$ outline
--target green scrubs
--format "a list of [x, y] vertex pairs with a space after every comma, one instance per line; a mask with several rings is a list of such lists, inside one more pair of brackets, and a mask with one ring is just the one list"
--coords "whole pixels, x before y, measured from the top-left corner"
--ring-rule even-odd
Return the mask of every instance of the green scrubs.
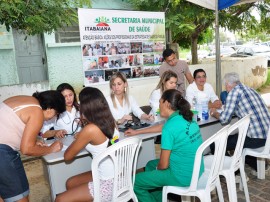
[[[145, 171], [137, 174], [135, 180], [134, 190], [139, 201], [142, 202], [151, 202], [162, 201], [162, 190], [163, 186], [189, 186], [191, 179], [193, 170], [193, 166], [197, 149], [203, 141], [200, 132], [199, 127], [195, 121], [189, 122], [184, 119], [182, 115], [179, 115], [178, 110], [169, 117], [162, 130], [161, 150], [171, 150], [169, 167], [164, 170], [156, 170], [159, 160], [153, 160], [147, 163]], [[203, 162], [202, 162], [200, 170], [200, 176], [204, 169]]]

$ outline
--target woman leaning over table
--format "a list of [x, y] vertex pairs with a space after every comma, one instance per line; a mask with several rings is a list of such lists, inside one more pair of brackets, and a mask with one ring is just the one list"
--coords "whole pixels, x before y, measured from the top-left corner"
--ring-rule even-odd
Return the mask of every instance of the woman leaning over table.
[[110, 80], [110, 84], [111, 94], [107, 99], [110, 109], [117, 124], [120, 125], [125, 123], [128, 121], [132, 120], [132, 116], [131, 113], [132, 113], [137, 117], [142, 120], [154, 121], [154, 117], [152, 115], [148, 115], [143, 112], [138, 105], [134, 98], [128, 94], [128, 83], [126, 78], [123, 73], [119, 72], [118, 72], [112, 76]]
[[[78, 153], [84, 148], [91, 153], [94, 158], [107, 149], [111, 142], [110, 141], [115, 133], [115, 129], [116, 127], [114, 119], [111, 113], [107, 102], [103, 94], [98, 88], [86, 87], [79, 93], [81, 119], [82, 118], [85, 124], [81, 131], [78, 134], [75, 140], [64, 153], [64, 159], [67, 161], [73, 160]], [[68, 190], [56, 196], [56, 202], [64, 202], [87, 201], [93, 201], [94, 196], [92, 172], [90, 171], [69, 178], [66, 184]], [[108, 157], [99, 167], [100, 178], [101, 182], [100, 185], [102, 202], [108, 202], [112, 200], [114, 170], [112, 161]]]
[[[58, 86], [56, 90], [62, 94], [64, 96], [66, 105], [66, 111], [57, 117], [49, 123], [44, 123], [43, 127], [42, 132], [45, 131], [42, 135], [42, 137], [46, 138], [51, 137], [63, 138], [66, 134], [73, 134], [77, 132], [81, 129], [79, 125], [78, 124], [80, 115], [79, 114], [79, 105], [78, 103], [76, 94], [73, 87], [69, 84], [67, 83], [63, 83]], [[51, 127], [53, 127], [53, 130], [50, 130]]]
[[7, 99], [0, 103], [0, 127], [1, 131], [0, 136], [0, 197], [5, 201], [12, 201], [27, 202], [29, 193], [29, 185], [21, 159], [18, 151], [20, 150], [22, 154], [32, 156], [40, 156], [59, 151], [64, 147], [60, 141], [56, 141], [50, 146], [45, 146], [44, 143], [37, 141], [37, 135], [41, 128], [44, 120], [48, 120], [65, 111], [65, 104], [64, 97], [58, 91], [45, 91], [40, 93], [36, 92], [31, 96], [15, 96]]
[[175, 89], [177, 84], [177, 75], [173, 72], [169, 70], [170, 71], [165, 71], [162, 75], [158, 84], [155, 90], [151, 93], [149, 101], [149, 103], [152, 109], [151, 112], [151, 114], [156, 115], [158, 111], [159, 107], [159, 100], [161, 97], [162, 93], [166, 90], [171, 89]]
[[[136, 174], [134, 189], [137, 197], [140, 202], [153, 202], [162, 200], [162, 190], [163, 186], [189, 186], [191, 181], [196, 151], [203, 141], [200, 132], [199, 127], [196, 122], [192, 119], [193, 115], [190, 109], [189, 103], [182, 97], [180, 92], [174, 89], [172, 89], [164, 92], [160, 100], [160, 115], [165, 118], [167, 118], [167, 120], [163, 127], [162, 132], [161, 150], [160, 159], [149, 161], [145, 168], [145, 172], [143, 172]], [[203, 162], [200, 169], [200, 175], [203, 171], [204, 167]]]

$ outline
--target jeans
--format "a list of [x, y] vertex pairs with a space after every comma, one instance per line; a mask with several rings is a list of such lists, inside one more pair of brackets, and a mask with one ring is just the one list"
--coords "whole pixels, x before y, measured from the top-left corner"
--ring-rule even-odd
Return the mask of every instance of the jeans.
[[13, 150], [10, 146], [4, 144], [0, 144], [0, 195], [5, 202], [13, 202], [21, 199], [28, 195], [29, 195], [29, 186], [28, 182], [22, 162], [19, 154], [18, 151]]
[[[266, 140], [267, 139], [251, 138], [247, 136], [246, 137], [243, 148], [258, 148], [264, 146], [265, 146]], [[228, 137], [226, 151], [234, 150], [236, 146], [238, 138], [238, 134], [234, 134], [236, 135], [231, 135]], [[245, 161], [246, 165], [247, 164], [255, 170], [257, 171], [257, 158], [255, 157], [250, 156], [246, 156]], [[212, 153], [214, 152], [214, 146], [212, 143], [210, 146]]]

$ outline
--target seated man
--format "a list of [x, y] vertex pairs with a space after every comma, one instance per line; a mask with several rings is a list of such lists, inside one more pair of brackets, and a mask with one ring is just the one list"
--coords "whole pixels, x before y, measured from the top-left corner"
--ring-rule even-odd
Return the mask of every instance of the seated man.
[[[246, 86], [240, 82], [238, 73], [231, 72], [233, 73], [227, 73], [224, 77], [224, 82], [226, 90], [228, 94], [224, 111], [219, 113], [213, 108], [210, 109], [210, 115], [220, 120], [221, 124], [226, 124], [230, 122], [233, 114], [235, 114], [239, 119], [243, 117], [248, 114], [251, 114], [251, 119], [244, 145], [244, 148], [258, 148], [264, 146], [266, 141], [270, 120], [270, 114], [267, 107], [259, 94], [253, 89]], [[228, 139], [227, 146], [227, 150], [233, 150], [235, 147], [237, 142], [238, 134], [234, 135], [230, 135]], [[255, 157], [246, 158], [246, 163], [252, 167], [253, 169], [257, 170], [257, 165]]]
[[207, 79], [206, 72], [202, 69], [198, 69], [194, 71], [193, 75], [194, 79], [195, 79], [193, 83], [188, 86], [186, 92], [186, 98], [188, 102], [189, 102], [192, 107], [193, 103], [194, 105], [193, 100], [195, 98], [197, 103], [207, 102], [209, 107], [210, 108], [214, 108], [218, 109], [221, 108], [222, 104], [218, 97], [215, 93], [213, 88], [210, 84], [206, 82], [206, 77]]

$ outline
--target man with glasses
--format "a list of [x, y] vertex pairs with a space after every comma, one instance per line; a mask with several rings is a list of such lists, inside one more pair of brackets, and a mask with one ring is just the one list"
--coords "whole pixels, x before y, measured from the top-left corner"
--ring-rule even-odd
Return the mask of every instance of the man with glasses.
[[[228, 93], [224, 110], [223, 112], [219, 113], [213, 108], [210, 109], [210, 115], [220, 120], [221, 124], [226, 124], [230, 122], [234, 114], [240, 119], [247, 115], [247, 114], [251, 114], [251, 119], [244, 145], [244, 148], [258, 148], [264, 146], [266, 141], [270, 120], [270, 114], [267, 107], [264, 102], [261, 96], [253, 89], [241, 83], [238, 74], [234, 72], [229, 73], [225, 74], [224, 79], [225, 88]], [[234, 135], [229, 135], [227, 143], [227, 150], [233, 150], [236, 146], [238, 134]], [[253, 169], [257, 170], [256, 158], [254, 157], [247, 156], [246, 163], [252, 167]]]
[[171, 49], [165, 49], [163, 52], [163, 58], [164, 62], [162, 64], [159, 69], [159, 74], [160, 76], [166, 71], [170, 70], [176, 73], [178, 78], [177, 83], [177, 90], [179, 90], [184, 98], [185, 96], [185, 77], [191, 85], [192, 81], [194, 80], [187, 64], [185, 61], [177, 59], [176, 56], [175, 52]]

